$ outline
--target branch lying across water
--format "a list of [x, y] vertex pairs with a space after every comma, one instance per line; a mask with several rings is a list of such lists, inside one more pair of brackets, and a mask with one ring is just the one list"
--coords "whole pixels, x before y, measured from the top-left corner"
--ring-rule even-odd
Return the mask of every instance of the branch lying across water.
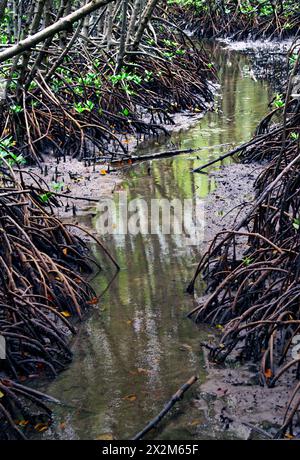
[[148, 160], [169, 157], [176, 155], [188, 153], [191, 153], [202, 150], [202, 147], [198, 147], [200, 148], [177, 150], [173, 150], [161, 152], [157, 152], [150, 154], [136, 156], [124, 157], [120, 160], [121, 159], [112, 160], [111, 162], [112, 164], [116, 164], [128, 161], [131, 163], [135, 162]]

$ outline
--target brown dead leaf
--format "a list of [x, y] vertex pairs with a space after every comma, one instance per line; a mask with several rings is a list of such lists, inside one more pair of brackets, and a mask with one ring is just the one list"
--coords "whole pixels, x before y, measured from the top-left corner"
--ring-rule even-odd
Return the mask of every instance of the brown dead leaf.
[[151, 374], [151, 371], [143, 368], [138, 368], [137, 370], [139, 374], [144, 374], [146, 375]]

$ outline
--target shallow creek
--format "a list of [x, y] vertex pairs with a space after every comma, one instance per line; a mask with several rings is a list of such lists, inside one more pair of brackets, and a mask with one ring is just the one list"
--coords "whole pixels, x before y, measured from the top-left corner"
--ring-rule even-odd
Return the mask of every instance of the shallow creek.
[[[193, 308], [193, 298], [185, 293], [185, 289], [194, 271], [200, 256], [200, 245], [186, 245], [183, 235], [165, 235], [161, 234], [114, 236], [104, 237], [104, 243], [115, 256], [122, 268], [101, 298], [100, 308], [93, 308], [86, 321], [81, 326], [73, 344], [74, 359], [70, 367], [44, 389], [49, 394], [61, 400], [65, 404], [54, 407], [54, 424], [43, 436], [44, 438], [75, 439], [129, 439], [159, 412], [175, 391], [192, 375], [197, 374], [200, 382], [205, 380], [204, 362], [199, 341], [210, 333], [207, 327], [197, 327], [186, 317], [186, 313]], [[128, 200], [143, 198], [148, 204], [152, 198], [181, 199], [198, 197], [203, 200], [215, 187], [214, 179], [209, 175], [190, 173], [192, 169], [224, 153], [233, 146], [249, 139], [259, 121], [268, 111], [270, 92], [268, 83], [255, 80], [250, 72], [248, 59], [238, 52], [225, 49], [220, 45], [214, 45], [212, 58], [218, 67], [220, 82], [219, 111], [208, 113], [190, 129], [173, 134], [171, 138], [152, 145], [140, 152], [161, 151], [176, 147], [181, 149], [203, 147], [201, 151], [152, 162], [150, 175], [147, 162], [129, 169], [120, 190], [127, 192]], [[163, 439], [199, 439], [225, 437], [222, 433], [210, 429], [209, 414], [198, 410], [193, 402], [200, 384], [196, 383], [183, 399], [148, 438]], [[104, 266], [102, 271], [93, 279], [93, 285], [98, 295], [105, 289], [112, 275], [101, 259], [101, 255], [93, 248], [95, 255]], [[88, 220], [90, 227], [98, 229], [98, 213]], [[115, 201], [119, 194], [115, 192]]]

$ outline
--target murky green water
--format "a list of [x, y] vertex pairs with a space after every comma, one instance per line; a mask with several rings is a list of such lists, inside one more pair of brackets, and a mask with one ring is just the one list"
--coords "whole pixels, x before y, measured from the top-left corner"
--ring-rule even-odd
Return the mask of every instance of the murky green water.
[[[184, 316], [193, 306], [193, 299], [185, 293], [185, 288], [193, 273], [199, 257], [199, 246], [185, 246], [184, 237], [179, 235], [160, 235], [114, 236], [105, 238], [105, 243], [123, 268], [102, 297], [100, 309], [95, 309], [81, 328], [74, 342], [74, 360], [71, 366], [46, 388], [47, 392], [64, 402], [64, 406], [54, 408], [55, 422], [52, 428], [45, 433], [44, 438], [79, 439], [128, 439], [145, 426], [148, 421], [159, 412], [175, 391], [193, 374], [197, 374], [201, 380], [205, 379], [202, 356], [199, 342], [207, 333], [204, 328], [199, 330]], [[216, 45], [213, 59], [219, 68], [222, 97], [219, 112], [208, 114], [190, 130], [175, 135], [161, 145], [153, 145], [147, 148], [154, 151], [165, 150], [170, 144], [180, 148], [203, 147], [201, 152], [152, 162], [150, 176], [147, 163], [131, 168], [121, 189], [128, 192], [128, 199], [143, 198], [149, 203], [151, 198], [189, 198], [197, 196], [203, 198], [215, 187], [210, 175], [192, 174], [190, 170], [227, 151], [229, 147], [220, 144], [235, 145], [250, 138], [257, 123], [267, 111], [269, 92], [267, 82], [255, 82], [247, 73], [247, 59], [235, 52], [226, 51]], [[222, 437], [222, 433], [210, 432], [206, 415], [196, 408], [193, 397], [197, 390], [197, 384], [150, 437], [158, 439], [198, 439], [210, 437]], [[92, 281], [97, 293], [103, 292], [111, 277], [111, 272], [106, 268]], [[97, 216], [90, 223], [97, 229]]]

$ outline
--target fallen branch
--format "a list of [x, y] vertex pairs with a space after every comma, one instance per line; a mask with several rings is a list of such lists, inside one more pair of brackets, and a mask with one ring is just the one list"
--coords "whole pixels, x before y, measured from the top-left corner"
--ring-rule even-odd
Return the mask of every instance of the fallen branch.
[[143, 161], [148, 160], [160, 158], [170, 157], [176, 155], [188, 153], [191, 153], [202, 150], [202, 146], [201, 148], [177, 150], [173, 150], [161, 152], [157, 152], [152, 154], [141, 155], [137, 156], [129, 156], [125, 158], [123, 156], [122, 160], [118, 159], [112, 161], [111, 163], [114, 164], [122, 162], [130, 161], [131, 163], [139, 161]]
[[282, 131], [282, 127], [281, 127], [271, 131], [266, 134], [254, 138], [248, 142], [245, 143], [231, 150], [225, 154], [220, 156], [217, 158], [203, 165], [192, 170], [193, 173], [202, 171], [204, 169], [214, 164], [234, 155], [245, 150], [248, 147], [259, 144], [267, 138], [278, 133]]
[[172, 397], [171, 399], [157, 416], [149, 422], [143, 430], [136, 434], [134, 438], [131, 439], [134, 440], [139, 440], [143, 438], [145, 434], [146, 434], [150, 431], [157, 426], [157, 425], [162, 419], [178, 401], [182, 399], [185, 392], [197, 381], [197, 377], [196, 376], [192, 376]]

